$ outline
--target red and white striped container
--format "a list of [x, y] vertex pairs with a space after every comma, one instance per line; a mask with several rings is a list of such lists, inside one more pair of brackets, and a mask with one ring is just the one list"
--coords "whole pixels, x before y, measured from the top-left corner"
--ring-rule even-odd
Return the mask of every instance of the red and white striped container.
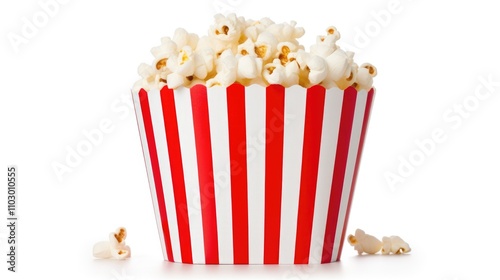
[[339, 260], [341, 251], [374, 91], [357, 91], [352, 87], [343, 91], [337, 88], [325, 90], [322, 86], [314, 86], [308, 89], [298, 86], [288, 88], [278, 85], [265, 87], [254, 85], [247, 87], [237, 84], [226, 87], [207, 88], [203, 85], [173, 90], [165, 87], [161, 90], [141, 91], [133, 94], [133, 98], [162, 248], [165, 259], [174, 262], [205, 264], [291, 264], [328, 263]]

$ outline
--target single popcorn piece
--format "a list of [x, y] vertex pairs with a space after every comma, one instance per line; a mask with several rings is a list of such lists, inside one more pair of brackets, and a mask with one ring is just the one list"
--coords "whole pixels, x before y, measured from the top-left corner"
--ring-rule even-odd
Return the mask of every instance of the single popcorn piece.
[[274, 22], [268, 18], [263, 18], [260, 20], [256, 21], [252, 20], [248, 20], [246, 23], [245, 31], [244, 29], [243, 33], [246, 38], [251, 39], [254, 43], [257, 39], [258, 35], [266, 30], [270, 25], [274, 24]]
[[257, 78], [262, 70], [262, 59], [249, 55], [239, 55], [236, 57], [238, 61], [237, 74], [237, 81], [243, 81], [246, 79], [253, 79]]
[[323, 36], [318, 36], [316, 42], [316, 44], [312, 45], [310, 49], [310, 52], [324, 58], [328, 56], [335, 51], [338, 47], [336, 43], [340, 38], [340, 34], [335, 27], [331, 26], [326, 29], [327, 35]]
[[357, 73], [357, 74], [354, 85], [357, 90], [368, 90], [372, 87], [373, 83], [373, 79], [377, 74], [377, 68], [372, 65], [368, 63], [364, 63], [358, 68]]
[[313, 85], [319, 84], [326, 78], [327, 74], [327, 67], [328, 67], [324, 59], [319, 56], [311, 54], [310, 54], [307, 59], [306, 61], [307, 69], [309, 69], [309, 73], [308, 78], [310, 83]]
[[164, 86], [174, 89], [181, 87], [190, 87], [200, 83], [209, 86], [226, 86], [237, 83], [247, 86], [254, 84], [265, 86], [272, 84], [278, 84], [288, 87], [299, 85], [306, 88], [319, 84], [327, 89], [334, 87], [344, 90], [349, 87], [353, 87], [357, 90], [369, 90], [373, 85], [373, 79], [377, 74], [377, 70], [373, 65], [366, 63], [359, 66], [353, 61], [354, 53], [342, 50], [336, 43], [341, 37], [339, 31], [333, 26], [328, 26], [323, 34], [316, 37], [316, 43], [312, 45], [308, 51], [297, 41], [306, 31], [294, 21], [277, 23], [266, 17], [257, 20], [247, 19], [231, 14], [227, 15], [217, 14], [214, 18], [214, 23], [210, 26], [208, 34], [201, 37], [182, 28], [177, 28], [172, 37], [162, 37], [160, 45], [150, 49], [154, 58], [151, 65], [141, 64], [138, 71], [141, 79], [133, 85], [133, 91], [137, 92], [141, 89], [149, 90], [155, 88], [160, 89]]
[[152, 48], [151, 51], [154, 57], [153, 65], [157, 70], [162, 71], [167, 71], [167, 60], [171, 57], [177, 54], [179, 50], [178, 49], [177, 44], [168, 37], [165, 37], [161, 39], [161, 44], [158, 46]]
[[138, 91], [142, 88], [146, 90], [149, 90], [150, 88], [155, 86], [159, 80], [160, 75], [158, 71], [153, 67], [147, 64], [143, 63], [139, 65], [138, 69], [138, 73], [142, 78], [143, 79], [139, 80], [134, 84], [133, 89], [134, 91]]
[[340, 49], [336, 49], [333, 53], [326, 57], [326, 61], [328, 68], [327, 74], [324, 85], [328, 88], [334, 85], [338, 86], [342, 90], [353, 84], [355, 80], [354, 76], [356, 72], [355, 69], [353, 59], [354, 53], [350, 52], [346, 52]]
[[392, 236], [388, 237], [383, 237], [382, 240], [383, 245], [382, 248], [382, 254], [386, 255], [391, 253], [394, 254], [402, 254], [407, 253], [411, 251], [411, 249], [408, 244], [403, 239], [398, 236]]
[[392, 253], [393, 254], [400, 254], [409, 253], [411, 249], [408, 244], [402, 239], [398, 236], [383, 237], [381, 241], [371, 235], [367, 234], [361, 229], [357, 229], [355, 232], [355, 235], [349, 235], [347, 239], [349, 244], [354, 247], [354, 248], [358, 253], [360, 255], [364, 253], [371, 254], [375, 254], [380, 251], [385, 255]]
[[93, 248], [93, 256], [96, 258], [105, 259], [110, 258], [119, 259], [123, 259], [130, 258], [131, 254], [130, 247], [125, 244], [125, 240], [127, 236], [127, 230], [123, 227], [119, 227], [115, 232], [111, 232], [109, 235], [108, 241], [102, 241], [95, 244]]
[[236, 81], [244, 85], [249, 85], [253, 83], [262, 83], [261, 79], [261, 75], [263, 64], [262, 58], [258, 57], [255, 52], [255, 45], [250, 39], [246, 39], [245, 43], [238, 45], [238, 52], [235, 56], [237, 60], [237, 74]]
[[278, 41], [281, 42], [287, 42], [285, 41], [291, 42], [298, 45], [298, 41], [297, 39], [303, 36], [305, 32], [305, 30], [301, 27], [296, 27], [297, 22], [293, 21], [289, 22], [291, 23], [286, 23], [274, 24], [270, 25], [266, 30], [273, 34]]
[[215, 77], [207, 81], [207, 86], [214, 86], [218, 85], [227, 87], [236, 81], [237, 73], [237, 60], [232, 51], [228, 49], [222, 53], [217, 61], [216, 65], [216, 69], [217, 73]]
[[345, 89], [350, 86], [353, 86], [357, 77], [358, 73], [358, 65], [354, 63], [353, 62], [350, 66], [350, 68], [345, 76], [341, 79], [335, 82], [336, 85], [341, 89]]
[[275, 54], [278, 43], [278, 40], [269, 32], [264, 32], [260, 34], [259, 35], [256, 42], [255, 43], [254, 51], [258, 57], [263, 59], [264, 62], [269, 62], [273, 60], [273, 54]]
[[277, 57], [273, 62], [265, 65], [264, 68], [264, 79], [270, 84], [282, 84], [284, 81], [286, 77], [286, 72], [285, 68], [281, 63], [281, 62]]
[[177, 47], [180, 48], [183, 46], [190, 46], [192, 50], [197, 48], [196, 47], [198, 43], [199, 38], [197, 34], [192, 33], [188, 33], [185, 29], [181, 28], [177, 28], [174, 33], [174, 35], [172, 39], [172, 41], [176, 43]]
[[[212, 48], [203, 44], [206, 44], [205, 39], [200, 39], [199, 43], [195, 50], [195, 76], [202, 80], [207, 78], [206, 77], [213, 71], [215, 67], [215, 61], [216, 59], [215, 54]], [[203, 72], [208, 73], [203, 77]], [[203, 37], [206, 38], [208, 37]]]
[[328, 66], [323, 58], [319, 56], [305, 52], [305, 51], [300, 49], [295, 53], [290, 53], [289, 55], [291, 61], [296, 63], [299, 66], [300, 70], [298, 74], [299, 76], [299, 84], [304, 87], [308, 87], [322, 83], [327, 76], [327, 70]]
[[298, 84], [301, 86], [306, 88], [310, 86], [311, 84], [309, 80], [309, 70], [307, 67], [307, 59], [309, 55], [308, 53], [301, 49], [294, 53], [293, 52], [288, 55], [290, 62], [289, 64], [288, 62], [287, 68], [291, 67], [291, 65], [297, 65], [298, 71]]
[[176, 73], [183, 76], [190, 76], [194, 74], [195, 67], [194, 56], [194, 52], [190, 46], [183, 46], [180, 50], [176, 56], [172, 56], [167, 62], [167, 67], [171, 72]]
[[187, 85], [194, 77], [194, 73], [196, 69], [195, 56], [190, 46], [186, 45], [181, 49], [177, 55], [169, 58], [167, 62], [167, 68], [172, 72], [167, 75], [167, 83], [171, 88], [176, 88], [182, 85]]
[[350, 245], [354, 246], [354, 249], [357, 250], [359, 255], [363, 254], [361, 253], [376, 254], [382, 247], [382, 242], [373, 236], [366, 234], [363, 230], [359, 229], [356, 229], [354, 237], [353, 235], [349, 235], [348, 237], [348, 241]]
[[350, 59], [347, 52], [340, 49], [335, 50], [333, 53], [326, 57], [326, 59], [329, 69], [328, 76], [329, 80], [335, 81], [339, 80], [346, 75], [347, 72], [350, 68]]
[[235, 14], [230, 14], [226, 17], [221, 14], [217, 14], [214, 16], [215, 20], [215, 24], [211, 26], [209, 31], [209, 35], [213, 40], [213, 45], [215, 53], [221, 53], [225, 50], [229, 49], [235, 51], [237, 47], [240, 38], [242, 26], [240, 21]]

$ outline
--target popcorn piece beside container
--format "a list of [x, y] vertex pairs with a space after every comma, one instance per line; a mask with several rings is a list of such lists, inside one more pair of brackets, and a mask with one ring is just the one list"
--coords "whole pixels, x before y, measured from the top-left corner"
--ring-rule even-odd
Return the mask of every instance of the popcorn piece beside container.
[[131, 254], [131, 248], [125, 244], [125, 240], [127, 236], [127, 232], [125, 228], [121, 227], [114, 232], [111, 232], [107, 241], [101, 241], [95, 244], [93, 248], [93, 255], [95, 258], [104, 259], [112, 258], [121, 260], [122, 259], [130, 258]]

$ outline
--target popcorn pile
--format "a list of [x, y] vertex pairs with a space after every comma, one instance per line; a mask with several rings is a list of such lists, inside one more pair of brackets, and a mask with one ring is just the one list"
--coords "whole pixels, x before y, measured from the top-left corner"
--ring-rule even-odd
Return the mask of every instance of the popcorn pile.
[[125, 228], [121, 227], [114, 232], [110, 233], [107, 241], [101, 241], [95, 244], [93, 248], [93, 256], [96, 258], [105, 259], [109, 258], [118, 259], [123, 259], [130, 258], [131, 252], [130, 247], [125, 244], [125, 240], [127, 236], [127, 232]]
[[308, 87], [319, 84], [327, 88], [336, 87], [343, 89], [352, 86], [358, 89], [370, 89], [378, 70], [372, 65], [366, 62], [359, 67], [353, 60], [354, 53], [340, 49], [337, 45], [340, 35], [336, 28], [332, 26], [326, 28], [326, 34], [317, 37], [316, 42], [307, 53], [297, 39], [304, 35], [304, 29], [296, 26], [296, 22], [284, 23], [275, 23], [267, 17], [257, 21], [238, 17], [233, 13], [227, 16], [217, 14], [207, 36], [200, 37], [181, 28], [177, 29], [172, 37], [161, 38], [161, 44], [150, 51], [154, 57], [153, 65], [141, 64], [138, 68], [138, 73], [143, 78], [135, 83], [133, 89], [136, 93], [141, 89], [161, 88], [166, 85], [173, 89], [183, 86], [190, 87], [196, 84], [204, 84], [209, 87], [216, 86], [228, 86], [236, 82], [246, 86], [253, 84], [267, 85], [272, 84], [280, 84], [286, 87], [297, 85]]
[[389, 236], [391, 237], [384, 236], [381, 241], [372, 235], [366, 234], [362, 229], [358, 229], [355, 231], [355, 235], [349, 235], [347, 239], [350, 245], [355, 247], [353, 249], [357, 250], [359, 255], [363, 253], [371, 254], [375, 254], [380, 251], [383, 255], [394, 254], [401, 254], [408, 253], [412, 250], [407, 243], [403, 239], [398, 236]]

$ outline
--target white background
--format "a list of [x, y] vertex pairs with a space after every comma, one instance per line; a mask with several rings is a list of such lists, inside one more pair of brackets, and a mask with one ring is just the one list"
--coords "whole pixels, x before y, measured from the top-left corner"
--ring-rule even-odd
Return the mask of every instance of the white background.
[[[207, 278], [376, 279], [427, 279], [454, 280], [498, 278], [498, 203], [500, 143], [500, 84], [493, 86], [490, 93], [482, 86], [481, 79], [500, 81], [498, 28], [500, 21], [493, 1], [396, 1], [397, 8], [385, 22], [376, 23], [374, 15], [388, 10], [390, 0], [360, 1], [318, 1], [220, 0], [198, 1], [67, 1], [25, 42], [15, 48], [8, 36], [21, 35], [25, 17], [30, 21], [43, 10], [36, 0], [2, 1], [0, 5], [0, 74], [1, 78], [0, 119], [0, 177], [6, 178], [6, 165], [15, 164], [19, 167], [18, 214], [18, 273], [7, 272], [7, 264], [2, 260], [0, 279], [34, 279], [38, 276], [53, 279], [145, 279]], [[376, 64], [379, 74], [374, 82], [377, 90], [348, 228], [349, 234], [359, 227], [376, 236], [399, 235], [409, 242], [413, 250], [408, 256], [360, 256], [346, 243], [341, 263], [312, 266], [193, 266], [164, 262], [162, 258], [134, 113], [130, 106], [130, 87], [137, 78], [136, 68], [140, 63], [152, 61], [149, 49], [158, 44], [161, 37], [171, 36], [177, 27], [183, 27], [192, 32], [205, 34], [218, 8], [213, 4], [222, 5], [247, 18], [257, 19], [267, 16], [277, 22], [295, 20], [307, 30], [301, 44], [309, 47], [328, 25], [335, 25], [342, 34], [340, 45], [356, 52], [355, 61]], [[93, 243], [106, 238], [117, 226], [127, 226], [133, 257], [127, 261], [93, 260], [91, 253]], [[82, 161], [58, 178], [52, 166], [56, 162], [64, 164], [69, 150], [85, 140], [84, 131], [99, 129], [99, 123], [107, 120], [113, 127]], [[431, 137], [434, 130], [440, 130], [445, 138], [423, 157], [415, 141]], [[0, 252], [5, 260], [7, 229], [2, 221], [0, 229]], [[6, 182], [0, 192], [0, 217], [6, 217]], [[397, 171], [402, 160], [413, 156], [414, 170]], [[383, 175], [390, 172], [404, 180], [390, 185]], [[455, 112], [465, 101], [464, 117]], [[481, 101], [474, 96], [476, 88], [483, 96]], [[454, 118], [447, 121], [442, 114]]]

